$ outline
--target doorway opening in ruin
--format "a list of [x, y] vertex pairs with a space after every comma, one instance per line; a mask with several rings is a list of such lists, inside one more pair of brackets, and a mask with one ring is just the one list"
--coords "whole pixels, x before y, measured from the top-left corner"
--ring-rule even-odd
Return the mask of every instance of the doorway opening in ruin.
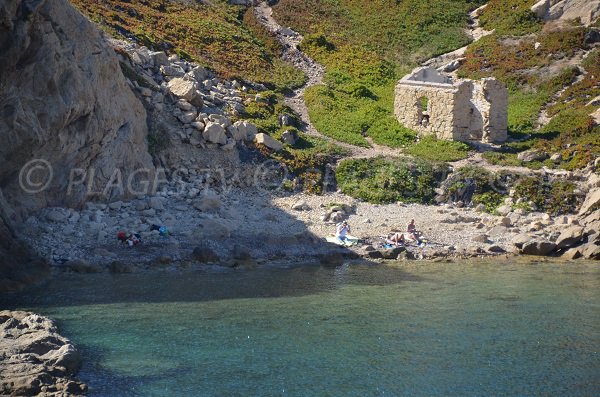
[[429, 100], [427, 96], [423, 96], [418, 99], [417, 103], [418, 119], [419, 124], [425, 127], [429, 125], [430, 119], [429, 104]]

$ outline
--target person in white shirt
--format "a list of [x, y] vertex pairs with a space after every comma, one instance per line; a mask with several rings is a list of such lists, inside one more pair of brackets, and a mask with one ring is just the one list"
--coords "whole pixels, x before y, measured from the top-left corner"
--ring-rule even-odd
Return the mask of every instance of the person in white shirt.
[[336, 237], [343, 241], [347, 238], [346, 236], [350, 231], [350, 227], [347, 222], [348, 221], [344, 221], [340, 223], [339, 223], [336, 228]]

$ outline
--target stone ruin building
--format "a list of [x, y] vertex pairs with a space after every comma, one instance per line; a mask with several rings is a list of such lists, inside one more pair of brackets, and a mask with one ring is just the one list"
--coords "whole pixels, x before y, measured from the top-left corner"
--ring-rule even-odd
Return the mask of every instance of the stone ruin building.
[[395, 100], [395, 114], [399, 122], [422, 135], [435, 135], [438, 139], [462, 141], [475, 141], [500, 143], [507, 139], [507, 116], [508, 92], [505, 85], [493, 78], [487, 78], [477, 81], [463, 79], [455, 81], [430, 67], [422, 67], [416, 69], [410, 74], [401, 79], [396, 87]]

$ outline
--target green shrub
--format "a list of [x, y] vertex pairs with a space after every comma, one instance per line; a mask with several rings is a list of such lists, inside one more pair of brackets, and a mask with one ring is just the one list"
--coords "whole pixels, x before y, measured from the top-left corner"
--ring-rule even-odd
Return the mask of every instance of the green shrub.
[[494, 214], [497, 208], [503, 203], [505, 196], [497, 192], [493, 191], [487, 191], [487, 192], [476, 194], [474, 194], [472, 199], [473, 203], [478, 204], [484, 204], [486, 212]]
[[411, 146], [407, 149], [407, 153], [420, 158], [431, 161], [444, 162], [458, 161], [468, 157], [469, 146], [461, 142], [453, 141], [439, 140], [433, 136], [425, 136], [418, 143]]
[[436, 165], [423, 161], [414, 162], [404, 158], [388, 159], [380, 157], [373, 159], [349, 159], [341, 162], [336, 171], [337, 186], [346, 194], [372, 203], [388, 203], [397, 201], [427, 203], [433, 200], [438, 181], [447, 167], [443, 165]]
[[514, 188], [515, 192], [514, 199], [534, 204], [536, 209], [553, 215], [557, 215], [575, 212], [580, 204], [580, 198], [573, 193], [576, 188], [575, 183], [567, 180], [559, 179], [551, 180], [546, 177], [538, 176], [532, 177], [523, 177], [515, 184]]

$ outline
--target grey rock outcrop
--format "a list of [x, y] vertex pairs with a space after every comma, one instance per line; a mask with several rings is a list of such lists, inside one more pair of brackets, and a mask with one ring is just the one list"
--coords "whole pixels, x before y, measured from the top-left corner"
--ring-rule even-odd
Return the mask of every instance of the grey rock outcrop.
[[73, 378], [81, 364], [79, 353], [69, 340], [59, 335], [55, 324], [49, 319], [32, 313], [16, 311], [6, 311], [0, 311], [0, 394], [5, 395], [26, 396], [41, 395], [51, 397], [60, 397], [83, 396], [87, 391], [87, 386]]
[[546, 21], [559, 20], [566, 20], [580, 19], [584, 25], [590, 25], [600, 17], [600, 0], [540, 0], [532, 6], [531, 11], [538, 17]]
[[[0, 280], [9, 281], [8, 289], [28, 280], [17, 273], [27, 273], [28, 263], [40, 263], [29, 259], [24, 249], [16, 247], [10, 229], [32, 211], [49, 205], [78, 206], [86, 200], [90, 191], [106, 193], [107, 198], [127, 192], [110, 186], [109, 182], [115, 173], [125, 182], [135, 169], [154, 169], [147, 149], [147, 137], [146, 112], [124, 78], [114, 52], [106, 43], [99, 30], [69, 4], [68, 0], [4, 0], [0, 4], [0, 135], [3, 144], [0, 148], [0, 187], [2, 212], [0, 222]], [[77, 175], [77, 180], [86, 182], [68, 186], [72, 170], [81, 170]], [[37, 159], [39, 168], [24, 167]], [[20, 176], [32, 176], [32, 180], [23, 180]]]
[[[71, 206], [83, 203], [88, 190], [84, 184], [77, 185], [66, 194], [71, 169], [95, 170], [91, 186], [94, 192], [103, 192], [116, 169], [126, 181], [131, 172], [138, 168], [152, 168], [151, 159], [147, 152], [146, 136], [147, 130], [145, 110], [128, 85], [122, 73], [114, 51], [108, 46], [97, 28], [70, 5], [67, 0], [42, 1], [7, 0], [0, 5], [0, 85], [0, 107], [3, 115], [0, 119], [0, 136], [5, 144], [0, 149], [0, 181], [8, 202], [17, 203], [21, 212], [42, 207], [51, 203]], [[29, 193], [20, 188], [18, 181], [19, 170], [32, 159], [44, 159], [53, 167], [52, 177], [47, 189], [35, 194]], [[106, 193], [110, 196], [122, 193], [110, 188]]]

